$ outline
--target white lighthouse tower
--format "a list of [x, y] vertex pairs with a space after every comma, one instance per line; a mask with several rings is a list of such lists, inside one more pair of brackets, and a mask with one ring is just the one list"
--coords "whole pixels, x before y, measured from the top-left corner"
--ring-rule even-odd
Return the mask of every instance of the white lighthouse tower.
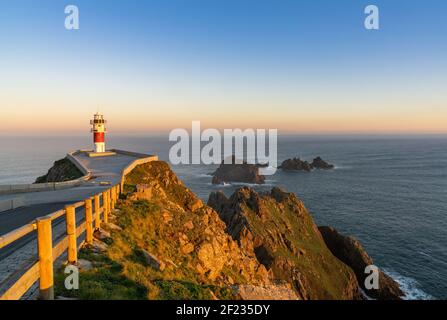
[[106, 152], [105, 143], [105, 134], [107, 131], [105, 125], [108, 121], [104, 120], [104, 116], [98, 112], [94, 115], [94, 119], [89, 121], [92, 126], [91, 132], [93, 132], [94, 148], [94, 152], [97, 153], [104, 153]]

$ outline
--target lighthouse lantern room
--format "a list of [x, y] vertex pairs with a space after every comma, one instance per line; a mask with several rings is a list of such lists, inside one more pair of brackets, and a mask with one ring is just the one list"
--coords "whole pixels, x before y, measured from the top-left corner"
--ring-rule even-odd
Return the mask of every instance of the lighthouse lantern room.
[[102, 114], [98, 113], [94, 114], [94, 119], [90, 121], [91, 126], [92, 124], [91, 132], [93, 132], [94, 148], [94, 152], [97, 153], [104, 153], [106, 152], [105, 143], [105, 134], [107, 131], [105, 125], [107, 122]]

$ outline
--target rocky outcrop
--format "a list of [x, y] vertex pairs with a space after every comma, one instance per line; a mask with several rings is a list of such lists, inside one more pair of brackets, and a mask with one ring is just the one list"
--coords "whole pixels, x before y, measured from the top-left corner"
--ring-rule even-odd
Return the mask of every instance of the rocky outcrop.
[[[288, 193], [278, 188], [260, 194], [250, 188], [239, 188], [229, 199], [221, 192], [211, 193], [207, 206], [180, 181], [165, 162], [155, 161], [137, 167], [126, 176], [123, 194], [111, 219], [117, 226], [102, 234], [95, 233], [95, 239], [86, 256], [92, 259], [93, 267], [89, 272], [80, 291], [73, 294], [77, 297], [109, 298], [113, 290], [113, 298], [152, 299], [268, 299], [361, 299], [358, 283], [353, 270], [332, 254], [304, 204], [292, 193]], [[90, 292], [88, 288], [100, 288], [104, 287], [117, 289]], [[56, 287], [63, 288], [63, 283]]]
[[335, 256], [347, 265], [352, 268], [355, 273], [360, 286], [367, 295], [372, 298], [384, 300], [392, 300], [401, 299], [404, 295], [399, 286], [395, 281], [383, 272], [379, 270], [379, 289], [366, 289], [364, 284], [365, 282], [365, 278], [369, 275], [364, 272], [366, 267], [374, 264], [372, 258], [367, 253], [359, 241], [352, 237], [341, 235], [335, 228], [323, 226], [319, 228], [324, 240], [328, 247]]
[[356, 299], [360, 297], [355, 275], [350, 268], [334, 257], [325, 244], [312, 218], [300, 200], [292, 193], [285, 192], [278, 188], [273, 188], [271, 192], [260, 194], [250, 188], [240, 188], [228, 199], [222, 192], [212, 193], [207, 204], [215, 209], [226, 225], [227, 231], [238, 243], [243, 252], [249, 256], [253, 256], [273, 273], [274, 278], [285, 281], [291, 284], [300, 299]]
[[259, 174], [259, 166], [254, 164], [249, 164], [245, 162], [238, 163], [235, 158], [233, 155], [231, 163], [225, 164], [223, 161], [217, 170], [213, 173], [212, 184], [220, 184], [233, 182], [237, 182], [255, 184], [263, 184], [265, 181], [265, 177]]
[[65, 158], [55, 162], [53, 166], [49, 170], [47, 174], [36, 179], [35, 183], [61, 182], [68, 181], [80, 178], [84, 175], [82, 173], [69, 159]]
[[118, 262], [128, 264], [128, 258], [129, 246], [150, 254], [141, 259], [144, 265], [148, 265], [148, 260], [155, 261], [165, 267], [153, 277], [157, 283], [170, 280], [174, 276], [185, 283], [196, 283], [204, 290], [210, 287], [231, 289], [234, 285], [275, 286], [271, 272], [251, 254], [245, 253], [236, 242], [225, 232], [226, 226], [213, 209], [206, 205], [180, 181], [165, 162], [158, 161], [138, 166], [126, 177], [125, 188], [128, 192], [125, 200], [120, 203], [121, 214], [117, 215], [118, 223], [123, 230], [116, 235], [110, 251]]
[[318, 169], [327, 170], [335, 168], [333, 167], [335, 166], [325, 161], [320, 157], [316, 157], [312, 162], [311, 165], [313, 168]]
[[282, 170], [295, 171], [303, 171], [310, 172], [313, 168], [311, 164], [306, 161], [304, 161], [299, 158], [294, 158], [292, 159], [288, 159], [283, 161], [280, 167]]
[[165, 268], [165, 264], [161, 261], [155, 256], [151, 253], [145, 250], [140, 250], [142, 251], [139, 251], [143, 257], [147, 265], [154, 269], [158, 271], [163, 271]]
[[302, 171], [309, 172], [315, 169], [329, 170], [334, 168], [334, 165], [331, 164], [325, 161], [320, 157], [316, 157], [310, 164], [308, 161], [302, 160], [300, 158], [296, 158], [284, 160], [279, 168], [283, 170], [290, 171]]

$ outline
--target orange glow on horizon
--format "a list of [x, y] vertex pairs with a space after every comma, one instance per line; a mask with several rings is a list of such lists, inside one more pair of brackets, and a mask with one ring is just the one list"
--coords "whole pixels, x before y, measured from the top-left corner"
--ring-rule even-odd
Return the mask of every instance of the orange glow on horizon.
[[[447, 117], [434, 114], [430, 114], [414, 116], [387, 117], [381, 116], [372, 117], [368, 115], [363, 116], [359, 115], [349, 117], [337, 116], [339, 117], [308, 116], [283, 118], [279, 115], [273, 116], [256, 115], [252, 117], [237, 116], [221, 114], [217, 117], [189, 117], [185, 115], [165, 115], [159, 114], [154, 116], [111, 113], [106, 112], [109, 124], [110, 133], [114, 134], [127, 133], [135, 133], [168, 132], [175, 128], [191, 129], [191, 121], [201, 121], [202, 129], [215, 128], [222, 130], [228, 128], [278, 129], [280, 133], [309, 133], [313, 134], [338, 133], [447, 133]], [[87, 134], [89, 130], [89, 115], [79, 114], [49, 118], [44, 115], [33, 114], [18, 119], [12, 115], [6, 115], [0, 133], [5, 134], [38, 134], [42, 133], [55, 134], [65, 133], [70, 134]], [[57, 121], [59, 119], [68, 117], [70, 121]]]

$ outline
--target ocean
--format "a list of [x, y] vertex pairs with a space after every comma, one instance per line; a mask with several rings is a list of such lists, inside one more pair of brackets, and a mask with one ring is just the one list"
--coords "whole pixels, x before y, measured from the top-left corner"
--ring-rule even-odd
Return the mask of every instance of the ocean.
[[[278, 162], [293, 157], [311, 160], [318, 155], [336, 166], [332, 171], [294, 172], [283, 172], [279, 169], [276, 174], [268, 177], [265, 186], [249, 185], [259, 191], [266, 191], [276, 186], [297, 194], [304, 202], [318, 224], [333, 226], [343, 233], [358, 238], [377, 265], [399, 282], [409, 299], [447, 299], [447, 136], [280, 136], [278, 142]], [[23, 183], [33, 182], [37, 176], [44, 175], [54, 161], [63, 157], [69, 150], [84, 149], [91, 145], [91, 136], [71, 137], [0, 137], [0, 184]], [[190, 165], [179, 165], [172, 168], [189, 188], [206, 201], [210, 192], [221, 189], [228, 195], [243, 184], [231, 184], [223, 186], [212, 186], [210, 173], [218, 166]], [[108, 147], [157, 154], [161, 160], [168, 160], [169, 149], [172, 144], [166, 136], [118, 136], [108, 135]]]

